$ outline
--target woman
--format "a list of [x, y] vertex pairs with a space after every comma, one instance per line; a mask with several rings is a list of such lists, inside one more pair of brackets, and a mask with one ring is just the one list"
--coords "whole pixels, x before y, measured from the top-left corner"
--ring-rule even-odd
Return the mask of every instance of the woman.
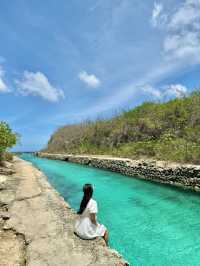
[[108, 234], [107, 230], [105, 226], [98, 223], [97, 224], [97, 219], [96, 215], [98, 211], [97, 206], [97, 202], [93, 199], [92, 198], [93, 192], [93, 188], [91, 184], [86, 184], [83, 186], [83, 190], [84, 194], [80, 205], [79, 211], [76, 213], [80, 215], [79, 217], [75, 223], [75, 233], [79, 236], [84, 239], [93, 239], [100, 236], [104, 238], [104, 239], [107, 245], [108, 243]]

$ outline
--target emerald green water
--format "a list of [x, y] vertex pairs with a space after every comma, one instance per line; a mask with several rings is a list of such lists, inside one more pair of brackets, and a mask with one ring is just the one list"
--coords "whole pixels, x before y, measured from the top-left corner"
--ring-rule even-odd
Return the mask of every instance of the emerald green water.
[[111, 172], [71, 163], [39, 158], [24, 153], [21, 157], [26, 160], [30, 161], [47, 175], [49, 181], [74, 209], [78, 209], [82, 194], [82, 186], [86, 183], [92, 183], [95, 189], [94, 196], [98, 203], [99, 209], [98, 219], [102, 223], [106, 225], [110, 233], [110, 246], [116, 249], [129, 261], [131, 266], [193, 266], [200, 265], [200, 195], [196, 193], [188, 192], [171, 187], [153, 183], [146, 181], [128, 177], [123, 175]]

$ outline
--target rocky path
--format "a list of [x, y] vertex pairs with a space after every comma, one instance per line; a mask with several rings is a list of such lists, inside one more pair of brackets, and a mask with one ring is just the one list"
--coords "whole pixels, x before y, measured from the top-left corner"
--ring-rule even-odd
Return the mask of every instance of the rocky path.
[[[16, 157], [13, 165], [9, 166], [10, 172], [5, 173], [0, 171], [0, 266], [21, 266], [25, 265], [34, 266], [98, 266], [118, 266], [127, 265], [125, 261], [114, 251], [107, 248], [103, 240], [99, 239], [94, 241], [84, 241], [75, 236], [73, 232], [73, 225], [76, 214], [49, 184], [43, 174], [29, 163]], [[12, 168], [15, 173], [12, 174]]]

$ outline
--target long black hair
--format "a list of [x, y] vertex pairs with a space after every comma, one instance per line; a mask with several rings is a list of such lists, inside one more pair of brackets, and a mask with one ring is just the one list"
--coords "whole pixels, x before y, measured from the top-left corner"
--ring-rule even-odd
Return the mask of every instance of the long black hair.
[[83, 187], [83, 193], [84, 193], [80, 206], [79, 211], [76, 213], [81, 214], [84, 212], [84, 211], [87, 205], [93, 194], [93, 188], [91, 184], [85, 184]]

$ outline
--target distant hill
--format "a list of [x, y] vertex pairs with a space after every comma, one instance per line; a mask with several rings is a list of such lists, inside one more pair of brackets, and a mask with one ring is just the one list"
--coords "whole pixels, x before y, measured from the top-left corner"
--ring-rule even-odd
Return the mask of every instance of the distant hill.
[[163, 103], [149, 102], [145, 102], [141, 105], [129, 111], [124, 112], [114, 118], [107, 120], [101, 120], [73, 125], [67, 125], [58, 129], [51, 137], [44, 152], [57, 153], [92, 154], [102, 154], [113, 155], [121, 157], [140, 158], [148, 157], [157, 159], [183, 162], [200, 163], [200, 92], [199, 90], [186, 97], [174, 99]]

